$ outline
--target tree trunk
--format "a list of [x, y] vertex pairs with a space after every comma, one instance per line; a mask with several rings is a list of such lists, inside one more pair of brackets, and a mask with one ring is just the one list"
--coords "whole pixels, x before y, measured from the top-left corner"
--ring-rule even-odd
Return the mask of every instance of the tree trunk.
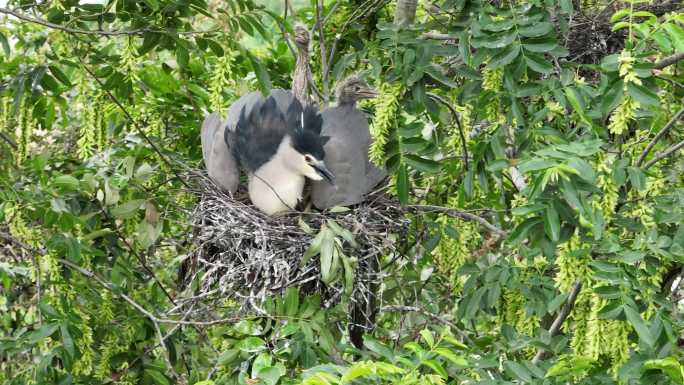
[[394, 24], [398, 26], [406, 26], [414, 22], [415, 19], [418, 0], [397, 0], [395, 13], [394, 20]]

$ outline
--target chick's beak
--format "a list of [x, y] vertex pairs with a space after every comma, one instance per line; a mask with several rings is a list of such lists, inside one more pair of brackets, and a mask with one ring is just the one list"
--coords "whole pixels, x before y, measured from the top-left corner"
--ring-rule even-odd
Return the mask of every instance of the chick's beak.
[[322, 162], [317, 162], [311, 165], [313, 166], [313, 167], [320, 176], [324, 178], [327, 182], [334, 186], [335, 184], [335, 176], [329, 171], [325, 165], [325, 163], [321, 161]]
[[359, 94], [365, 98], [370, 99], [371, 99], [375, 98], [379, 96], [379, 92], [375, 89], [370, 87], [366, 87], [359, 91]]

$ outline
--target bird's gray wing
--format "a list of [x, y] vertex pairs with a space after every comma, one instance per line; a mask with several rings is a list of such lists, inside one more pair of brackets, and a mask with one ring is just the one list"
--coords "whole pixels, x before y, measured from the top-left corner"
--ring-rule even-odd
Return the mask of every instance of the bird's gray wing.
[[232, 193], [236, 191], [239, 183], [240, 174], [237, 162], [233, 154], [224, 141], [225, 122], [221, 120], [218, 113], [213, 113], [206, 117], [203, 123], [201, 133], [201, 138], [204, 161], [210, 178], [219, 186], [225, 190]]
[[219, 113], [213, 113], [205, 117], [201, 127], [201, 143], [204, 163], [208, 166], [209, 160], [209, 155], [211, 151], [212, 139], [216, 131], [222, 126], [222, 122]]
[[[231, 130], [235, 130], [242, 109], [245, 108], [246, 115], [249, 116], [254, 106], [265, 99], [259, 91], [255, 91], [242, 96], [236, 100], [229, 108], [228, 112], [227, 125]], [[280, 89], [272, 89], [269, 96], [272, 96], [275, 100], [278, 107], [283, 113], [285, 113], [294, 99], [294, 96], [291, 91]]]
[[260, 101], [255, 104], [248, 115], [245, 108], [241, 111], [235, 131], [235, 150], [239, 157], [240, 163], [250, 171], [252, 172], [258, 169], [275, 155], [280, 144], [288, 132], [288, 128], [283, 113], [280, 111], [274, 98], [269, 98], [264, 101]]
[[318, 209], [325, 209], [335, 206], [347, 206], [362, 202], [365, 186], [366, 174], [364, 147], [363, 143], [359, 143], [359, 139], [353, 127], [359, 124], [358, 119], [350, 114], [348, 109], [336, 107], [324, 110], [322, 114], [323, 120], [322, 134], [332, 137], [325, 146], [325, 161], [326, 165], [336, 178], [336, 186], [332, 186], [328, 183], [323, 181], [314, 182], [312, 186], [312, 202]]

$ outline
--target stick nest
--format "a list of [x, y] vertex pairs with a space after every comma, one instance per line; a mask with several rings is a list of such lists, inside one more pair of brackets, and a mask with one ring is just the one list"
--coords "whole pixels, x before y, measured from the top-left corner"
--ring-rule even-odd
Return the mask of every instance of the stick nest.
[[350, 299], [354, 308], [364, 307], [366, 320], [372, 319], [379, 302], [376, 297], [377, 287], [380, 281], [379, 257], [395, 255], [402, 247], [410, 225], [400, 204], [383, 193], [372, 193], [366, 201], [343, 212], [294, 212], [272, 217], [263, 214], [250, 204], [245, 192], [240, 190], [234, 197], [223, 191], [208, 178], [200, 177], [197, 182], [198, 203], [190, 218], [194, 230], [193, 241], [195, 251], [181, 269], [181, 278], [187, 282], [195, 280], [199, 283], [194, 298], [212, 297], [224, 304], [226, 299], [237, 301], [243, 311], [258, 310], [261, 299], [268, 295], [281, 293], [289, 287], [299, 287], [300, 291], [308, 294], [319, 293], [327, 306], [340, 303], [344, 292], [344, 273], [340, 272], [340, 278], [327, 285], [321, 280], [320, 261], [318, 256], [309, 259], [306, 263], [302, 263], [302, 258], [322, 225], [331, 220], [353, 233], [357, 246], [354, 250], [345, 242], [344, 253], [357, 259]]

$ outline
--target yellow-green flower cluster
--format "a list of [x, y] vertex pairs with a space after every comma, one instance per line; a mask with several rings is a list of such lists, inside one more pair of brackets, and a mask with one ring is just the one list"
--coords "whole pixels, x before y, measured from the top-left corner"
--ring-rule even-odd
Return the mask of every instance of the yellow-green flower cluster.
[[81, 336], [75, 341], [75, 345], [78, 347], [80, 354], [73, 367], [73, 373], [76, 375], [88, 375], [92, 372], [93, 364], [94, 352], [92, 348], [93, 342], [93, 332], [88, 323], [91, 317], [77, 307], [72, 310], [78, 315], [82, 322], [79, 326], [79, 330], [81, 331]]
[[[555, 278], [556, 286], [560, 291], [566, 293], [570, 291], [575, 281], [581, 281], [586, 287], [589, 282], [591, 275], [591, 270], [588, 263], [591, 262], [591, 257], [586, 249], [588, 246], [582, 242], [577, 230], [569, 241], [559, 246], [556, 261], [558, 267], [558, 271]], [[578, 253], [572, 254], [576, 251], [581, 251]]]
[[136, 49], [135, 49], [133, 37], [128, 37], [130, 38], [125, 39], [123, 46], [121, 50], [121, 66], [126, 79], [134, 83], [139, 81], [140, 79], [137, 68], [138, 66], [138, 57]]
[[628, 336], [631, 330], [629, 325], [626, 321], [612, 320], [604, 320], [599, 318], [599, 313], [601, 309], [607, 305], [608, 301], [593, 293], [586, 291], [586, 296], [577, 300], [582, 300], [582, 307], [586, 304], [588, 300], [590, 310], [589, 315], [585, 320], [586, 325], [583, 329], [584, 333], [574, 333], [571, 345], [575, 351], [575, 354], [589, 357], [597, 361], [601, 356], [607, 357], [611, 363], [611, 372], [616, 375], [621, 366], [626, 362], [629, 357], [629, 340]]
[[369, 152], [369, 156], [372, 162], [379, 166], [383, 165], [384, 157], [384, 147], [388, 141], [390, 132], [395, 124], [399, 106], [399, 100], [403, 91], [400, 83], [394, 84], [385, 83], [380, 88], [380, 95], [376, 100], [375, 106], [376, 110], [374, 119], [370, 129], [371, 135], [373, 139]]
[[89, 83], [85, 77], [82, 77], [79, 86], [79, 94], [77, 98], [77, 105], [80, 109], [81, 119], [76, 151], [78, 156], [82, 159], [86, 159], [93, 155], [96, 149], [103, 149], [106, 142], [106, 124], [103, 109], [104, 104], [102, 95], [98, 92], [91, 89]]
[[435, 264], [439, 273], [448, 278], [455, 292], [460, 292], [465, 281], [459, 277], [457, 273], [460, 268], [466, 263], [473, 252], [473, 248], [480, 243], [480, 235], [477, 226], [472, 222], [450, 219], [445, 216], [440, 216], [437, 221], [444, 226], [449, 225], [458, 231], [458, 240], [448, 236], [443, 230], [439, 245], [434, 249], [432, 253]]
[[231, 68], [233, 56], [231, 51], [226, 50], [224, 55], [218, 59], [212, 73], [209, 86], [209, 97], [211, 110], [217, 112], [222, 112], [225, 105], [223, 97], [223, 90], [230, 87], [235, 84], [232, 78], [232, 68]]
[[30, 149], [32, 135], [35, 128], [35, 121], [32, 114], [32, 109], [28, 99], [29, 98], [25, 98], [21, 103], [16, 121], [15, 136], [17, 143], [17, 148], [15, 160], [17, 165], [19, 165], [28, 157]]
[[592, 202], [592, 206], [595, 208], [601, 209], [606, 222], [610, 222], [618, 203], [619, 197], [618, 187], [614, 182], [611, 175], [614, 157], [605, 155], [601, 152], [598, 157], [596, 167], [598, 176], [597, 181], [597, 185], [602, 191], [601, 195], [596, 197]]
[[625, 89], [626, 89], [628, 83], [632, 83], [638, 85], [642, 85], [642, 83], [633, 69], [633, 65], [636, 60], [631, 54], [630, 50], [623, 50], [620, 54], [618, 58], [619, 71], [619, 75], [623, 78]]
[[640, 106], [639, 102], [634, 99], [630, 96], [625, 96], [621, 103], [613, 112], [610, 117], [610, 121], [608, 127], [609, 132], [616, 135], [620, 135], [628, 129], [629, 123], [635, 119], [636, 111]]
[[503, 85], [503, 68], [492, 69], [490, 68], [485, 68], [483, 71], [483, 77], [482, 88], [487, 91], [497, 92], [501, 90]]
[[557, 117], [563, 117], [565, 113], [565, 112], [564, 108], [557, 102], [552, 100], [546, 103], [546, 106], [548, 110], [547, 117], [547, 121], [551, 122], [552, 121]]

